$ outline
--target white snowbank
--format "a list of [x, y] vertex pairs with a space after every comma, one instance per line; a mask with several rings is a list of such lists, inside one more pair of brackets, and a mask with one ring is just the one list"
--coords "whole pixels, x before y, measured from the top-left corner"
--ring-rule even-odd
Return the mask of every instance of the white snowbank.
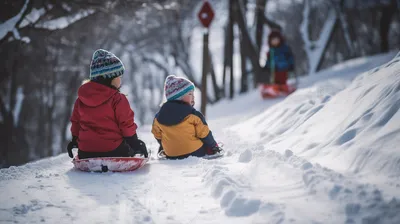
[[[230, 140], [226, 144], [238, 157], [234, 166], [229, 164], [212, 168], [206, 177], [214, 195], [220, 202], [227, 216], [254, 216], [253, 222], [264, 223], [266, 219], [272, 223], [399, 223], [400, 198], [400, 118], [400, 54], [387, 63], [392, 54], [352, 60], [302, 80], [301, 89], [281, 102], [268, 102], [275, 105], [254, 116], [254, 108], [263, 106], [262, 100], [255, 98], [254, 92], [235, 101], [225, 101], [211, 109], [211, 111], [224, 111], [213, 117], [219, 124], [227, 126], [224, 132], [224, 137]], [[252, 116], [243, 118], [232, 112], [235, 105], [239, 114]], [[254, 105], [250, 113], [243, 113], [252, 103]], [[369, 72], [359, 73], [373, 67]]]
[[400, 169], [400, 115], [399, 111], [400, 105], [400, 54], [391, 61], [359, 76], [353, 81], [349, 87], [335, 94], [343, 88], [344, 83], [334, 81], [321, 83], [302, 90], [266, 111], [241, 125], [232, 128], [237, 129], [247, 129], [256, 130], [260, 135], [249, 135], [248, 138], [254, 139], [258, 138], [258, 142], [268, 148], [282, 152], [287, 149], [291, 149], [295, 153], [334, 169], [342, 172], [346, 171], [357, 172], [375, 172], [381, 175], [400, 175]]

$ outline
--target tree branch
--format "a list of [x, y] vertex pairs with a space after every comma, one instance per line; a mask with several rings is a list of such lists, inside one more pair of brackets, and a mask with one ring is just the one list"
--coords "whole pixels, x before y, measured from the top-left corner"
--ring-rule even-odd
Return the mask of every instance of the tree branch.
[[166, 73], [168, 74], [169, 72], [167, 68], [162, 65], [163, 64], [159, 62], [154, 59], [146, 57], [147, 56], [143, 56], [142, 59], [144, 62], [148, 62], [153, 64], [157, 67], [162, 70]]
[[238, 7], [238, 11], [237, 9], [238, 14], [237, 19], [237, 23], [239, 27], [239, 29], [243, 38], [243, 41], [246, 47], [246, 54], [248, 58], [249, 58], [255, 73], [255, 77], [259, 77], [263, 74], [263, 70], [260, 65], [259, 60], [259, 56], [256, 49], [255, 45], [253, 44], [247, 29], [245, 20], [244, 16], [244, 12], [241, 11], [242, 7], [239, 6], [240, 2], [241, 1], [235, 0], [234, 2], [236, 6], [233, 7]]
[[[17, 22], [14, 27], [14, 29], [18, 29], [18, 28], [20, 24], [24, 19], [30, 12], [32, 8], [33, 4], [33, 1], [29, 0], [27, 0], [28, 2], [26, 6], [26, 8]], [[0, 41], [0, 48], [7, 40], [8, 42], [9, 37], [11, 36], [13, 32], [11, 31], [9, 31]]]
[[263, 20], [265, 24], [266, 24], [272, 29], [276, 29], [280, 31], [282, 30], [282, 27], [278, 24], [269, 19], [265, 14]]

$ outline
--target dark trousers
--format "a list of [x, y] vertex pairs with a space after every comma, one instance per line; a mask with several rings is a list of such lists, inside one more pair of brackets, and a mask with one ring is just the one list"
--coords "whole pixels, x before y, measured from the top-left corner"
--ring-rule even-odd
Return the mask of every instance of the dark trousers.
[[78, 155], [79, 159], [93, 158], [102, 157], [130, 157], [135, 155], [134, 151], [124, 140], [117, 148], [111, 151], [105, 152], [87, 152], [80, 150], [78, 150]]
[[165, 157], [168, 159], [176, 160], [177, 159], [184, 159], [190, 156], [201, 157], [206, 156], [204, 155], [212, 154], [214, 153], [211, 153], [211, 149], [204, 144], [202, 144], [204, 145], [197, 150], [189, 154], [178, 156], [173, 157], [167, 156]]

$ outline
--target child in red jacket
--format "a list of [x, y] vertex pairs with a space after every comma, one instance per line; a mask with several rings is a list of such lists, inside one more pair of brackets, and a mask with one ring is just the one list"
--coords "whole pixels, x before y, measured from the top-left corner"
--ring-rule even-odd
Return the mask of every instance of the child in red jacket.
[[75, 103], [71, 119], [71, 131], [73, 138], [67, 148], [70, 157], [73, 159], [72, 148], [78, 147], [78, 157], [81, 159], [99, 157], [129, 157], [139, 153], [148, 158], [148, 153], [144, 142], [138, 139], [136, 131], [137, 127], [134, 121], [134, 114], [125, 95], [118, 92], [121, 85], [121, 77], [124, 72], [124, 66], [118, 57], [107, 51], [100, 49], [94, 52], [91, 63], [90, 72], [90, 80], [82, 85], [78, 91], [78, 97]]

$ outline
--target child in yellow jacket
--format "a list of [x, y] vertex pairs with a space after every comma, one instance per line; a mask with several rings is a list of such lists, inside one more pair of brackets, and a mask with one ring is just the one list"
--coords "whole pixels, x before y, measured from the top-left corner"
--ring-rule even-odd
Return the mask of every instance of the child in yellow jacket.
[[163, 104], [160, 110], [156, 115], [153, 122], [152, 131], [154, 136], [160, 144], [160, 150], [164, 150], [166, 157], [170, 159], [181, 159], [192, 156], [202, 157], [206, 155], [211, 155], [221, 150], [218, 146], [202, 114], [194, 108], [194, 84], [187, 79], [170, 75], [165, 79], [164, 89], [167, 102]]

